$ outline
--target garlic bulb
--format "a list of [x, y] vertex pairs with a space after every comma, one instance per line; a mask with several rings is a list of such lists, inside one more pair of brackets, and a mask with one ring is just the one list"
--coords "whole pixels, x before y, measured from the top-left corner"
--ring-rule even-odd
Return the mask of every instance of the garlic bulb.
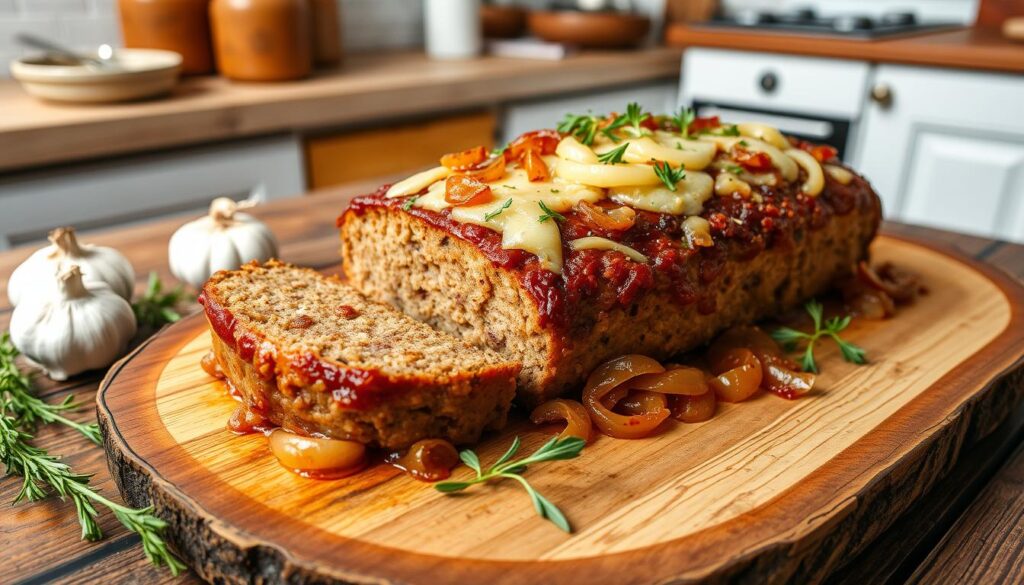
[[213, 200], [208, 215], [184, 225], [173, 234], [169, 246], [169, 260], [171, 272], [179, 279], [199, 289], [212, 274], [220, 270], [233, 270], [252, 260], [265, 261], [277, 255], [277, 243], [271, 231], [261, 222], [248, 214], [239, 212], [240, 205], [231, 199], [222, 197]]
[[13, 312], [10, 323], [11, 342], [29, 359], [40, 366], [51, 379], [60, 380], [84, 371], [108, 366], [122, 355], [136, 331], [136, 320], [130, 304], [104, 284], [87, 284], [83, 279], [83, 273], [77, 265], [72, 265], [56, 276], [56, 286], [51, 289], [49, 294], [26, 296]]
[[[35, 252], [24, 262], [16, 268], [9, 279], [7, 292], [12, 306], [17, 306], [21, 300], [40, 292], [46, 295], [53, 291], [54, 275], [72, 264], [79, 266], [85, 283], [102, 283], [108, 285], [112, 291], [129, 302], [133, 293], [135, 274], [130, 262], [119, 252], [112, 248], [79, 243], [72, 227], [60, 227], [49, 233], [50, 245]], [[49, 288], [43, 292], [38, 289], [45, 286]]]

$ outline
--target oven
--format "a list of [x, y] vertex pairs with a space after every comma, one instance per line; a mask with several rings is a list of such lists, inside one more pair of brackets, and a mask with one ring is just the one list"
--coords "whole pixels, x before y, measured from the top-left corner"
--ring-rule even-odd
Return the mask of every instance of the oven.
[[835, 147], [845, 161], [856, 151], [855, 142], [869, 84], [870, 66], [864, 62], [703, 48], [688, 48], [684, 54], [681, 77], [680, 105], [694, 108], [700, 116], [716, 115], [729, 122], [758, 121], [771, 124], [787, 134]]

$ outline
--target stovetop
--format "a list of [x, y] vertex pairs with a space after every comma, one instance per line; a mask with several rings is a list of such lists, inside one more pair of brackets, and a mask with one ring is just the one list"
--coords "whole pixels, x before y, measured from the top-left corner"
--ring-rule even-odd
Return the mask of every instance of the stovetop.
[[718, 28], [739, 28], [761, 32], [780, 32], [813, 34], [867, 40], [893, 36], [960, 28], [962, 24], [947, 22], [921, 22], [913, 12], [896, 12], [875, 16], [860, 15], [820, 16], [811, 8], [789, 12], [780, 13], [757, 11], [744, 11], [728, 17], [719, 17], [694, 25]]

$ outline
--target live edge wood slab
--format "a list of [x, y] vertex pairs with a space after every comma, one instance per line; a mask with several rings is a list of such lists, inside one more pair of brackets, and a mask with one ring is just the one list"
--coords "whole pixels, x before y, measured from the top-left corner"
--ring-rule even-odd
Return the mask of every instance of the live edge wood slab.
[[[723, 408], [713, 420], [699, 425], [674, 425], [656, 436], [635, 442], [598, 437], [577, 460], [537, 466], [528, 472], [534, 485], [563, 508], [577, 532], [567, 536], [535, 517], [527, 497], [513, 485], [488, 486], [451, 498], [382, 464], [343, 480], [317, 481], [298, 478], [276, 464], [261, 435], [233, 436], [223, 426], [233, 406], [220, 383], [204, 375], [197, 363], [210, 345], [202, 316], [194, 316], [166, 329], [112, 368], [100, 387], [96, 401], [111, 473], [129, 505], [149, 505], [170, 522], [170, 541], [201, 577], [215, 582], [362, 583], [480, 582], [485, 583], [640, 583], [689, 581], [772, 582], [820, 580], [864, 548], [954, 466], [962, 447], [988, 435], [1024, 398], [1024, 287], [1013, 278], [960, 254], [921, 241], [883, 236], [873, 246], [876, 261], [892, 260], [920, 275], [930, 292], [889, 322], [854, 324], [848, 337], [867, 348], [872, 364], [854, 367], [825, 350], [819, 392], [794, 402], [767, 396]], [[554, 431], [517, 420], [476, 447], [484, 463], [494, 459], [518, 433], [529, 452]]]

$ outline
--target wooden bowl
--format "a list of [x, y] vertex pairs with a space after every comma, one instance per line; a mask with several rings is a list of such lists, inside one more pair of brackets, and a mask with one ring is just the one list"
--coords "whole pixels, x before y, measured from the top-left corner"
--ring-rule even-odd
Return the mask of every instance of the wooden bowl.
[[137, 100], [169, 93], [177, 81], [181, 70], [182, 58], [177, 52], [149, 49], [120, 49], [115, 53], [120, 66], [107, 69], [96, 69], [81, 65], [56, 64], [44, 58], [20, 58], [11, 62], [10, 69], [12, 75], [31, 96], [50, 101], [77, 103], [104, 103]]
[[651, 26], [650, 19], [644, 16], [610, 12], [546, 11], [533, 11], [528, 14], [528, 25], [534, 35], [546, 41], [569, 44], [589, 48], [619, 48], [633, 46], [640, 42], [648, 32]]
[[515, 38], [521, 36], [525, 29], [527, 11], [521, 7], [515, 6], [483, 5], [480, 10], [480, 15], [484, 38]]

